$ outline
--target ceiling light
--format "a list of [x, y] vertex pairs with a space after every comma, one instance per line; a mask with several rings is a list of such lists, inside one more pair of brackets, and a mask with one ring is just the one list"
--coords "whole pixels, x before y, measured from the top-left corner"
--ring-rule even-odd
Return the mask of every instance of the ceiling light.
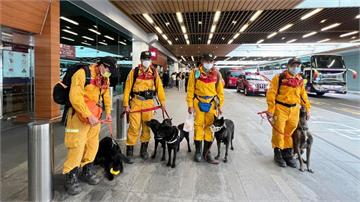
[[356, 16], [355, 19], [360, 19], [360, 14]]
[[247, 23], [245, 24], [244, 24], [240, 30], [240, 32], [243, 32], [248, 28], [249, 24]]
[[207, 44], [210, 44], [211, 42], [210, 38], [207, 42]]
[[82, 38], [89, 40], [94, 41], [94, 39], [86, 36], [82, 36]]
[[234, 39], [230, 39], [232, 40], [229, 40], [228, 44], [231, 44], [232, 43]]
[[331, 40], [328, 38], [326, 39], [322, 39], [324, 40], [317, 41], [317, 43], [321, 43], [326, 42]]
[[90, 31], [99, 35], [101, 35], [101, 33], [95, 30], [90, 28], [91, 29], [87, 29]]
[[355, 39], [356, 37], [357, 36], [353, 36], [352, 38], [351, 36], [351, 39]]
[[228, 60], [232, 57], [228, 57], [228, 58], [223, 61], [226, 61]]
[[157, 33], [158, 31], [161, 35], [163, 32], [160, 27], [156, 26], [155, 25], [155, 29], [157, 30]]
[[284, 40], [287, 38], [285, 37], [280, 38], [283, 40]]
[[302, 38], [306, 38], [313, 35], [317, 34], [317, 32], [315, 31], [312, 32], [304, 35], [303, 34]]
[[350, 32], [340, 35], [341, 38], [353, 35], [359, 33], [359, 31], [352, 31], [354, 32]]
[[107, 43], [101, 42], [97, 42], [100, 44], [105, 45], [109, 45]]
[[186, 61], [186, 60], [182, 55], [181, 58], [184, 60], [182, 61]]
[[216, 27], [216, 25], [212, 25], [210, 32], [213, 33], [215, 31]]
[[279, 29], [279, 32], [285, 31], [286, 30], [293, 26], [295, 24], [289, 24]]
[[214, 61], [217, 57], [216, 55], [214, 58]]
[[327, 19], [324, 19], [320, 21], [321, 24], [327, 21]]
[[191, 56], [193, 62], [194, 61], [195, 61], [193, 56]]
[[189, 40], [186, 40], [187, 45], [191, 44], [190, 43]]
[[340, 25], [342, 23], [335, 23], [333, 24], [328, 26], [321, 29], [321, 31], [325, 31], [336, 27]]
[[185, 39], [188, 40], [188, 35], [186, 34], [184, 34]]
[[257, 44], [261, 43], [265, 40], [264, 39], [260, 39], [262, 40], [257, 41]]
[[200, 36], [198, 39], [199, 40], [201, 40]]
[[360, 42], [360, 39], [355, 40], [349, 41], [352, 43], [356, 42]]
[[152, 18], [146, 13], [142, 14], [145, 19], [151, 24], [155, 23], [154, 22]]
[[82, 42], [80, 43], [86, 45], [91, 46], [91, 44], [84, 42]]
[[169, 40], [166, 41], [170, 44], [168, 45], [172, 45], [172, 42]]
[[241, 34], [239, 33], [238, 33], [234, 35], [233, 39], [235, 39]]
[[79, 23], [75, 21], [70, 19], [63, 16], [62, 16], [59, 18], [70, 23], [74, 24], [75, 25], [79, 25]]
[[13, 37], [13, 35], [9, 33], [3, 32], [2, 31], [2, 35], [9, 37]]
[[60, 37], [63, 39], [70, 41], [76, 41], [74, 39], [66, 37]]
[[186, 33], [186, 29], [184, 25], [182, 25], [181, 28], [183, 33], [185, 34]]
[[297, 39], [293, 39], [286, 42], [287, 43], [292, 43], [296, 41], [297, 41]]
[[198, 21], [198, 24], [201, 25], [202, 23], [202, 21]]
[[64, 26], [68, 29], [70, 29], [72, 28], [68, 26]]
[[275, 36], [276, 34], [277, 36], [277, 32], [275, 32], [267, 36], [268, 40], [269, 39]]
[[213, 33], [210, 33], [209, 35], [209, 39], [212, 39], [213, 35]]
[[310, 12], [309, 12], [301, 17], [301, 20], [304, 20], [314, 15], [322, 10], [322, 8], [319, 8], [314, 10]]
[[249, 21], [252, 22], [256, 20], [260, 15], [260, 14], [264, 11], [260, 10], [258, 11], [251, 17]]
[[97, 25], [92, 25], [97, 29], [98, 28]]
[[166, 22], [165, 25], [168, 26], [171, 24], [168, 22]]
[[235, 24], [238, 22], [234, 20], [233, 19], [232, 23]]
[[216, 11], [215, 14], [214, 19], [214, 23], [217, 23], [220, 17], [221, 12], [220, 11]]
[[183, 23], [183, 18], [181, 12], [176, 12], [177, 19], [180, 24]]
[[176, 41], [178, 41], [178, 38], [175, 38]]
[[168, 40], [168, 37], [164, 34], [162, 34], [162, 37], [166, 40]]
[[125, 42], [119, 41], [117, 42], [119, 43], [126, 46], [127, 44]]
[[104, 36], [104, 37], [111, 40], [114, 40], [114, 38], [107, 35]]
[[62, 29], [62, 31], [66, 32], [73, 35], [77, 36], [78, 34], [69, 30], [65, 29]]

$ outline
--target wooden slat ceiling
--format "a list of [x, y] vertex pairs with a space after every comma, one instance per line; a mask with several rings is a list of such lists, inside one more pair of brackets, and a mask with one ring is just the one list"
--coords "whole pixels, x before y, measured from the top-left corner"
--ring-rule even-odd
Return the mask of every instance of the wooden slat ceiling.
[[[146, 32], [158, 34], [160, 43], [177, 56], [196, 56], [209, 51], [213, 52], [219, 56], [224, 56], [238, 46], [238, 44], [249, 43], [255, 43], [264, 38], [264, 43], [284, 43], [292, 39], [297, 39], [296, 43], [301, 42], [316, 42], [320, 40], [328, 38], [333, 42], [348, 42], [352, 39], [359, 39], [359, 34], [354, 35], [347, 37], [340, 38], [339, 35], [352, 31], [359, 31], [359, 19], [354, 18], [360, 13], [359, 8], [327, 8], [305, 20], [299, 19], [306, 14], [314, 9], [292, 9], [303, 0], [237, 0], [204, 0], [192, 1], [184, 0], [164, 1], [126, 0], [124, 1], [112, 1], [116, 6], [125, 13], [143, 28]], [[249, 22], [249, 20], [257, 10], [264, 10], [256, 20], [229, 45], [227, 44], [241, 28], [245, 24]], [[221, 15], [217, 25], [210, 45], [207, 45], [209, 35], [215, 13], [217, 10], [221, 11]], [[190, 45], [187, 45], [179, 23], [176, 16], [176, 12], [181, 12], [183, 17], [185, 26], [189, 37]], [[159, 26], [172, 43], [174, 45], [169, 45], [167, 41], [155, 30], [154, 26]], [[335, 23], [342, 23], [338, 27], [325, 31], [321, 31], [322, 28]], [[154, 20], [154, 24], [150, 24], [143, 16], [142, 13], [148, 13], [150, 17]], [[292, 27], [282, 32], [278, 32], [278, 30], [289, 23], [295, 24]], [[316, 35], [304, 39], [302, 36], [313, 31], [318, 31]], [[275, 31], [279, 33], [273, 37], [267, 40], [267, 36]], [[319, 23], [325, 19], [325, 23]]]
[[283, 9], [289, 9], [293, 8], [304, 0], [236, 0], [164, 0], [126, 0], [116, 1], [111, 1], [116, 5], [122, 10], [129, 15], [133, 15], [145, 13], [153, 14], [162, 13], [189, 12], [214, 12], [218, 10], [223, 11], [255, 10]]

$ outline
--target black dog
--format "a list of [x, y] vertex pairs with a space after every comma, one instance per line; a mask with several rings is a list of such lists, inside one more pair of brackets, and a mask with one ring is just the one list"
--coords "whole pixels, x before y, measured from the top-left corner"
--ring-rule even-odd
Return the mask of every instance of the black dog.
[[165, 159], [166, 145], [164, 139], [158, 135], [158, 133], [163, 124], [164, 125], [167, 125], [172, 126], [171, 119], [165, 119], [162, 124], [157, 120], [156, 119], [152, 119], [152, 120], [146, 122], [146, 124], [152, 131], [154, 135], [155, 145], [154, 152], [152, 156], [150, 157], [154, 159], [156, 156], [157, 151], [157, 147], [160, 142], [161, 146], [162, 144], [163, 150], [161, 161], [164, 161]]
[[211, 128], [214, 133], [215, 137], [217, 141], [218, 153], [215, 159], [219, 159], [220, 155], [220, 146], [222, 141], [226, 146], [226, 150], [225, 157], [223, 161], [226, 163], [227, 162], [228, 150], [230, 142], [231, 144], [231, 150], [234, 150], [233, 144], [234, 134], [234, 122], [228, 119], [223, 120], [225, 119], [223, 117], [219, 119], [215, 116], [214, 121], [211, 127]]
[[[294, 154], [297, 154], [297, 158], [299, 159], [300, 165], [300, 171], [304, 172], [304, 162], [306, 163], [307, 167], [307, 171], [313, 173], [313, 171], [310, 167], [310, 159], [311, 149], [313, 141], [313, 138], [307, 126], [306, 113], [305, 109], [302, 107], [300, 111], [300, 116], [298, 126], [297, 128], [292, 135], [293, 143]], [[306, 149], [306, 162], [301, 156], [302, 152], [303, 153], [304, 149]]]
[[96, 164], [94, 165], [99, 165], [105, 169], [105, 173], [106, 177], [110, 180], [113, 180], [115, 175], [117, 175], [123, 172], [123, 161], [126, 163], [132, 163], [127, 157], [123, 155], [119, 146], [113, 139], [109, 137], [106, 137], [101, 140], [99, 144], [99, 148], [94, 162]]
[[[175, 168], [176, 162], [176, 156], [180, 143], [181, 138], [180, 135], [180, 131], [176, 126], [172, 126], [164, 125], [162, 126], [161, 126], [159, 131], [158, 132], [159, 137], [161, 137], [166, 143], [168, 151], [168, 161], [167, 166], [172, 166], [170, 167]], [[173, 151], [173, 158], [171, 163], [171, 157]]]

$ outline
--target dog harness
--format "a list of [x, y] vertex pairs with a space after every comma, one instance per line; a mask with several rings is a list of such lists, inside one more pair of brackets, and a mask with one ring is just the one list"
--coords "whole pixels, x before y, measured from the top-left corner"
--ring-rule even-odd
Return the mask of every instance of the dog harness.
[[166, 143], [169, 144], [173, 144], [174, 143], [179, 139], [180, 135], [180, 130], [178, 130], [178, 134], [176, 136], [172, 136], [174, 137], [168, 142]]
[[212, 133], [215, 133], [221, 131], [224, 127], [226, 130], [226, 124], [225, 122], [223, 126], [215, 126], [213, 123], [210, 127], [210, 129]]

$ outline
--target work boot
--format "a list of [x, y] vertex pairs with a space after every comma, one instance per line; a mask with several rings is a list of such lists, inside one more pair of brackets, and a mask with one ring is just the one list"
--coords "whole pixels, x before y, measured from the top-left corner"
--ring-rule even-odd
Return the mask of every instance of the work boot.
[[286, 163], [282, 156], [282, 151], [278, 148], [274, 148], [274, 160], [278, 166], [282, 167], [286, 167]]
[[78, 180], [78, 175], [79, 169], [76, 167], [68, 173], [65, 174], [65, 185], [64, 183], [65, 190], [68, 194], [72, 195], [76, 195], [80, 193], [82, 190], [80, 186], [80, 184]]
[[149, 157], [149, 155], [147, 151], [148, 146], [148, 142], [143, 142], [145, 143], [141, 143], [140, 153], [140, 157], [144, 160], [147, 160]]
[[130, 158], [133, 157], [133, 153], [134, 147], [133, 145], [127, 145], [126, 150], [126, 156]]
[[210, 150], [210, 149], [212, 142], [204, 141], [203, 153], [203, 157], [208, 163], [213, 164], [219, 164], [219, 161], [215, 160], [212, 156]]
[[199, 141], [194, 141], [195, 143], [195, 150], [196, 148], [194, 159], [195, 162], [200, 162], [201, 160], [201, 143], [203, 142]]
[[282, 154], [283, 158], [285, 161], [287, 166], [289, 166], [293, 168], [296, 168], [297, 166], [296, 159], [294, 159], [292, 154], [292, 150], [291, 148], [287, 148], [287, 149], [282, 150]]
[[83, 170], [81, 176], [81, 181], [82, 179], [85, 183], [86, 182], [91, 185], [95, 185], [99, 183], [100, 182], [100, 178], [96, 176], [96, 172], [93, 163], [87, 163], [83, 168]]

